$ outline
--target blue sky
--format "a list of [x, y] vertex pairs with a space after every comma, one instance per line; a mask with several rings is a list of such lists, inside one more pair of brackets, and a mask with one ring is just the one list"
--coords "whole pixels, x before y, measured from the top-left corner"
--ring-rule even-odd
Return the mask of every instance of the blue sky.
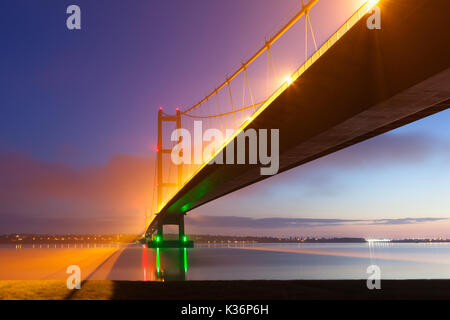
[[[202, 97], [229, 73], [293, 12], [299, 0], [159, 1], [135, 0], [57, 1], [2, 0], [0, 9], [4, 14], [0, 22], [2, 45], [0, 52], [0, 149], [2, 204], [0, 211], [0, 232], [52, 232], [59, 230], [70, 232], [139, 232], [142, 224], [143, 208], [151, 199], [156, 116], [159, 105], [171, 109], [187, 107]], [[449, 181], [450, 151], [450, 112], [446, 111], [272, 178], [195, 210], [191, 216], [240, 216], [244, 211], [249, 218], [387, 219], [414, 218], [450, 218]], [[192, 225], [192, 231], [204, 233], [260, 233], [288, 235], [301, 234], [319, 235], [392, 236], [399, 234], [407, 236], [450, 236], [445, 219], [433, 222], [397, 224], [388, 226], [330, 226], [260, 229]], [[361, 0], [322, 0], [311, 17], [319, 42], [325, 40], [361, 4]], [[70, 31], [65, 28], [66, 7], [77, 3], [82, 9], [82, 31]]]
[[[447, 126], [450, 120], [450, 113], [448, 110], [417, 122], [294, 169], [272, 178], [270, 183], [262, 182], [249, 187], [244, 191], [245, 197], [235, 193], [195, 210], [202, 215], [224, 215], [231, 213], [229, 208], [236, 207], [254, 217], [272, 217], [280, 215], [291, 218], [390, 219], [431, 217], [436, 218], [450, 218], [450, 199], [445, 195], [450, 186], [450, 142]], [[448, 234], [446, 221], [406, 227], [394, 233], [387, 228], [359, 228], [351, 232], [363, 236], [380, 236], [393, 237], [397, 234], [407, 236], [432, 236], [435, 231], [441, 235]], [[348, 234], [348, 228], [335, 228], [325, 231], [318, 228], [303, 228], [302, 232], [311, 235], [323, 232], [327, 234], [343, 235]], [[295, 234], [299, 228], [284, 231], [289, 234]]]

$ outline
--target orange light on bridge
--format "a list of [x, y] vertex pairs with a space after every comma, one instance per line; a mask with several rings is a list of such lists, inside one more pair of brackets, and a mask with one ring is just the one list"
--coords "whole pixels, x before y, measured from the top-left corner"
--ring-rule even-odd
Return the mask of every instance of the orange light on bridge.
[[[243, 117], [239, 119], [239, 125], [235, 119], [237, 127], [232, 135], [227, 137], [222, 143], [220, 147], [213, 152], [210, 158], [199, 166], [195, 166], [187, 179], [180, 184], [181, 188], [179, 188], [173, 193], [165, 194], [165, 201], [157, 201], [157, 213], [160, 213], [167, 203], [190, 181], [216, 156], [239, 134], [255, 119], [290, 86], [300, 77], [323, 55], [338, 41], [359, 21], [381, 1], [379, 0], [361, 0], [362, 6], [319, 48], [315, 52], [312, 56], [307, 59], [293, 74], [282, 77], [275, 80], [279, 86], [266, 100], [259, 105], [257, 109], [253, 105], [254, 111], [248, 118]], [[266, 41], [266, 46], [262, 48], [247, 62], [221, 85], [205, 98], [190, 108], [184, 111], [182, 115], [186, 114], [205, 103], [220, 90], [228, 85], [228, 91], [230, 81], [238, 75], [241, 71], [245, 72], [245, 68], [264, 52], [270, 48]], [[282, 29], [273, 37], [270, 44], [274, 43], [278, 39], [300, 19], [318, 0], [311, 0], [309, 3], [310, 8], [304, 8]]]
[[372, 8], [376, 5], [377, 5], [380, 0], [368, 0], [367, 3], [370, 8]]
[[292, 77], [293, 76], [287, 76], [285, 79], [284, 83], [288, 83], [287, 84], [289, 87], [293, 82], [294, 81]]

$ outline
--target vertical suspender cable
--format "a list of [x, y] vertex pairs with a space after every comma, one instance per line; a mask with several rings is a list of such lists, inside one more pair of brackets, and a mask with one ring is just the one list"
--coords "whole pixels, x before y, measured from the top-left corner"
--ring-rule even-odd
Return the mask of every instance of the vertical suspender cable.
[[313, 29], [312, 27], [310, 15], [308, 13], [307, 18], [309, 24], [312, 37], [314, 44], [316, 52], [318, 50], [317, 45]]
[[[250, 83], [249, 83], [247, 75], [247, 71], [245, 68], [244, 74], [245, 72], [245, 76], [246, 82], [248, 87], [251, 100], [251, 102], [253, 106], [253, 112], [255, 112], [255, 105], [252, 92], [251, 89]], [[244, 105], [243, 106], [244, 108]]]
[[266, 99], [270, 98], [269, 97], [269, 77], [270, 61], [270, 46], [268, 46], [267, 53], [267, 77], [266, 94]]
[[228, 88], [231, 104], [231, 110], [233, 111], [234, 117], [235, 129], [234, 127], [235, 131], [237, 129], [237, 125], [236, 114], [234, 111], [234, 106], [233, 102], [231, 89], [230, 82], [228, 82]]

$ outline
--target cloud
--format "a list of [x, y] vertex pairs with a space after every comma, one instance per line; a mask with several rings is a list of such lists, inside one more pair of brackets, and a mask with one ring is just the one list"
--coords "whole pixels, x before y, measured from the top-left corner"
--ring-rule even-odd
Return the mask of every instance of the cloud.
[[1, 153], [0, 158], [0, 204], [0, 232], [89, 232], [138, 232], [142, 229], [144, 206], [150, 205], [153, 192], [154, 166], [153, 160], [148, 157], [143, 157], [127, 155], [116, 155], [103, 166], [88, 166], [77, 170], [60, 164], [44, 162], [23, 154], [13, 153]]
[[[348, 167], [349, 168], [373, 166], [380, 166], [396, 164], [412, 164], [423, 161], [434, 155], [439, 148], [444, 142], [437, 138], [431, 135], [417, 132], [401, 133], [388, 133], [374, 138], [348, 148], [318, 160], [316, 165], [324, 165], [342, 168]], [[450, 143], [446, 142], [448, 147]]]
[[213, 228], [234, 228], [267, 229], [293, 228], [310, 227], [338, 226], [351, 225], [397, 225], [416, 224], [446, 220], [450, 218], [412, 218], [390, 219], [328, 219], [306, 218], [282, 218], [278, 217], [266, 218], [258, 218], [231, 216], [222, 216], [190, 215], [186, 217], [186, 222], [187, 226]]
[[[103, 165], [75, 168], [62, 164], [42, 161], [21, 153], [0, 153], [0, 233], [13, 232], [138, 232], [142, 230], [144, 207], [151, 205], [154, 185], [154, 163], [150, 157], [117, 154]], [[262, 193], [253, 191], [257, 188], [265, 188], [264, 198], [272, 199], [267, 190], [276, 190], [281, 186], [291, 184], [295, 181], [295, 188], [303, 186], [321, 195], [339, 190], [333, 182], [333, 173], [338, 169], [350, 170], [363, 167], [376, 167], [395, 163], [404, 165], [423, 161], [445, 150], [450, 150], [448, 143], [430, 135], [410, 134], [389, 134], [376, 138], [303, 166], [290, 173], [271, 178], [271, 184], [261, 183], [239, 191], [233, 194], [233, 198], [242, 201], [255, 201], [249, 195], [260, 197]], [[322, 219], [295, 219], [273, 218], [256, 219], [235, 217], [209, 217], [195, 215], [187, 219], [190, 224], [197, 225], [239, 228], [245, 226], [252, 228], [281, 228], [305, 226], [309, 227], [342, 225], [352, 223], [378, 225], [402, 225], [428, 222], [420, 219], [356, 220]], [[237, 203], [234, 199], [232, 205]]]
[[399, 225], [412, 224], [416, 224], [430, 222], [449, 220], [450, 218], [400, 218], [398, 219], [377, 219], [373, 220], [368, 224], [371, 225]]
[[360, 143], [313, 161], [270, 178], [270, 184], [262, 182], [256, 184], [242, 192], [248, 195], [255, 195], [273, 190], [277, 190], [280, 186], [292, 183], [300, 187], [305, 187], [305, 192], [315, 194], [337, 194], [341, 189], [334, 177], [335, 172], [339, 172], [365, 169], [376, 170], [391, 166], [400, 165], [404, 167], [410, 165], [416, 165], [437, 157], [443, 157], [450, 161], [450, 141], [424, 132], [414, 131], [416, 132], [401, 133], [391, 132]]

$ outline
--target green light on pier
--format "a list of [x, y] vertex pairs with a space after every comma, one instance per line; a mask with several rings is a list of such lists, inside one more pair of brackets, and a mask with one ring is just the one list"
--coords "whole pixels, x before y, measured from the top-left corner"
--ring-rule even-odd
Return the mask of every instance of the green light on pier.
[[188, 269], [187, 254], [187, 250], [188, 249], [184, 248], [184, 254], [183, 256], [184, 260], [183, 258], [184, 262], [184, 271], [186, 275]]
[[157, 274], [159, 277], [160, 273], [160, 255], [159, 248], [157, 248], [156, 251], [156, 260]]

